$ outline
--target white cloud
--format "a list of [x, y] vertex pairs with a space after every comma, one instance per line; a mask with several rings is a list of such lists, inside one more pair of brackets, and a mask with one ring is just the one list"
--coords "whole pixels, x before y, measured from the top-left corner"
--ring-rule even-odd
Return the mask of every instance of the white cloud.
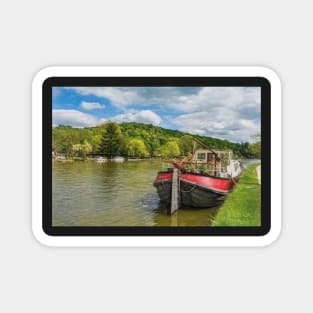
[[203, 87], [198, 90], [198, 92], [190, 95], [184, 95], [177, 97], [170, 102], [169, 106], [183, 112], [193, 112], [205, 110], [205, 111], [213, 113], [217, 110], [221, 110], [225, 111], [230, 110], [248, 110], [252, 113], [258, 113], [260, 110], [260, 88], [256, 87], [249, 88], [241, 87]]
[[213, 111], [222, 107], [225, 110], [239, 110], [248, 114], [258, 114], [260, 111], [260, 87], [65, 87], [76, 91], [82, 95], [93, 95], [102, 98], [109, 99], [112, 105], [121, 108], [126, 108], [133, 105], [155, 105], [163, 108], [174, 109], [181, 112]]
[[170, 105], [174, 108], [179, 109], [185, 113], [180, 115], [175, 118], [174, 123], [178, 128], [188, 132], [200, 134], [233, 141], [237, 142], [242, 141], [251, 141], [253, 135], [260, 133], [260, 117], [261, 101], [260, 88], [256, 87], [251, 88], [237, 87], [203, 87], [195, 94], [187, 96], [180, 96], [177, 102]]
[[97, 102], [88, 102], [82, 101], [80, 105], [80, 107], [86, 110], [90, 110], [101, 109], [105, 108], [105, 105]]
[[[174, 116], [172, 124], [176, 125], [178, 129], [199, 134], [212, 136], [233, 141], [250, 141], [253, 135], [260, 132], [261, 87], [68, 87], [83, 95], [92, 95], [108, 99], [113, 106], [122, 110], [123, 113], [109, 118], [118, 122], [129, 121], [134, 121], [159, 125], [162, 118], [151, 110], [138, 110], [138, 108], [148, 106], [157, 107], [163, 115], [167, 111], [172, 111], [171, 116]], [[133, 111], [131, 108], [137, 108]]]
[[132, 90], [128, 88], [112, 87], [67, 87], [67, 89], [71, 89], [77, 92], [82, 95], [93, 95], [101, 98], [105, 98], [109, 99], [112, 104], [118, 107], [126, 107], [126, 106], [137, 102], [141, 103], [144, 99], [135, 91], [137, 90]]
[[53, 112], [53, 126], [62, 125], [69, 125], [75, 127], [87, 127], [99, 125], [103, 123], [109, 119], [115, 121], [119, 123], [124, 122], [136, 122], [156, 125], [160, 125], [161, 119], [157, 114], [150, 110], [144, 110], [140, 111], [132, 110], [124, 114], [113, 116], [107, 119], [103, 118], [98, 118], [90, 114], [85, 113], [77, 110], [73, 110], [55, 109]]
[[240, 118], [237, 116], [225, 115], [227, 116], [219, 116], [219, 117], [212, 115], [208, 112], [203, 111], [201, 112], [183, 114], [175, 118], [174, 123], [178, 129], [194, 134], [209, 136], [222, 139], [227, 139], [231, 141], [238, 142], [252, 141], [252, 136], [260, 132], [260, 126], [258, 120], [249, 120]]
[[150, 110], [135, 111], [134, 110], [127, 112], [128, 113], [118, 115], [112, 118], [112, 120], [119, 122], [137, 122], [149, 124], [158, 125], [160, 124], [161, 120], [160, 116], [158, 115], [154, 112]]
[[89, 114], [88, 114], [75, 110], [54, 109], [52, 113], [53, 113], [53, 126], [62, 125], [69, 125], [75, 127], [82, 127], [95, 126], [99, 124], [99, 120], [95, 117]]

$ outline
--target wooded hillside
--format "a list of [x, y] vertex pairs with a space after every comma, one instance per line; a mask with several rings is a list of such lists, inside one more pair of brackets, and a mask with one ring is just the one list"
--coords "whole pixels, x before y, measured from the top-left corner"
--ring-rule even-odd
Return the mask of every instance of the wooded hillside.
[[192, 150], [192, 137], [196, 137], [213, 149], [230, 149], [240, 157], [259, 157], [260, 152], [255, 146], [248, 143], [233, 143], [229, 141], [210, 137], [189, 134], [175, 130], [171, 130], [151, 125], [133, 122], [123, 123], [119, 124], [114, 122], [109, 121], [97, 127], [83, 128], [76, 128], [61, 125], [52, 129], [52, 148], [54, 152], [64, 154], [69, 157], [78, 156], [85, 158], [88, 153], [99, 154], [110, 156], [118, 155], [132, 157], [179, 157], [188, 155]]

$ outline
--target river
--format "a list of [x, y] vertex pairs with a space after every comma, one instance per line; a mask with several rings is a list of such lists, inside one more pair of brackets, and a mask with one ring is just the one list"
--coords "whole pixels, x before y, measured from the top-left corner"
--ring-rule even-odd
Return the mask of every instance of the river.
[[131, 161], [120, 163], [111, 162], [99, 163], [91, 160], [67, 162], [53, 160], [52, 182], [52, 226], [204, 226], [211, 225], [217, 212], [218, 208], [202, 209], [181, 209], [172, 216], [167, 215], [166, 210], [160, 203], [158, 195], [153, 185], [157, 172], [162, 169], [162, 162], [157, 160]]

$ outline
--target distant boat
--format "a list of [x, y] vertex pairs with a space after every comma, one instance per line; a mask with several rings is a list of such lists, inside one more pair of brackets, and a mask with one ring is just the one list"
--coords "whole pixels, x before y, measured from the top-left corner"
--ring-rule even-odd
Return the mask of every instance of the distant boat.
[[109, 160], [105, 157], [98, 156], [100, 157], [95, 157], [95, 161], [98, 163], [103, 163], [108, 161]]
[[124, 158], [119, 156], [116, 156], [112, 158], [112, 161], [115, 162], [123, 162], [126, 160]]
[[66, 156], [62, 154], [59, 154], [55, 156], [55, 159], [59, 161], [68, 161], [67, 157]]
[[178, 179], [178, 190], [180, 206], [184, 207], [205, 208], [217, 206], [222, 203], [238, 179], [242, 169], [240, 162], [232, 158], [232, 151], [228, 150], [214, 150], [206, 146], [206, 148], [195, 150], [191, 156], [180, 161], [173, 161], [173, 167], [163, 171], [158, 172], [157, 176], [154, 183], [161, 201], [167, 205], [171, 204], [173, 172], [174, 167], [179, 170]]

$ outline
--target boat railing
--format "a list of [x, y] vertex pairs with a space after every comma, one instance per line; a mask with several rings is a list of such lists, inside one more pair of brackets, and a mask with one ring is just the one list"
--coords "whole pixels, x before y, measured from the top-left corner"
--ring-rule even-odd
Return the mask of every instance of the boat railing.
[[186, 173], [192, 173], [211, 176], [222, 177], [228, 177], [229, 175], [227, 167], [228, 165], [224, 163], [214, 164], [207, 163], [201, 162], [194, 160], [184, 160], [180, 161], [172, 160], [163, 160], [162, 165], [162, 171], [168, 171], [168, 172], [173, 170], [173, 165], [174, 163], [176, 168], [177, 166], [182, 171]]
[[162, 162], [162, 171], [167, 171], [172, 170], [173, 166], [172, 162], [170, 161], [166, 161]]
[[227, 167], [219, 165], [220, 166], [209, 165], [204, 163], [194, 162], [187, 162], [189, 163], [184, 163], [182, 167], [183, 171], [188, 172], [186, 173], [205, 174], [211, 176], [223, 177], [227, 177], [228, 175]]

